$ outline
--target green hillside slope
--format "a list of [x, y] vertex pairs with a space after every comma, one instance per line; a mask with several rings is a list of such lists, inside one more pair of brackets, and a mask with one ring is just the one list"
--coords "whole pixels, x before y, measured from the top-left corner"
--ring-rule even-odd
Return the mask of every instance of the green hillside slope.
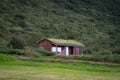
[[100, 52], [107, 52], [120, 53], [120, 4], [120, 0], [0, 0], [0, 43], [1, 47], [6, 46], [10, 40], [12, 36], [17, 36], [24, 39], [28, 44], [29, 45], [35, 45], [35, 42], [40, 39], [45, 38], [52, 38], [73, 39], [77, 40], [85, 44], [86, 45], [85, 52], [87, 53]]

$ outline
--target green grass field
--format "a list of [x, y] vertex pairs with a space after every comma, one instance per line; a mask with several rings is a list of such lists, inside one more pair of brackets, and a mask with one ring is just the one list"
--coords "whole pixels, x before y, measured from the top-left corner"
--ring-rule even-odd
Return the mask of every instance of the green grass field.
[[10, 57], [12, 56], [0, 54], [0, 80], [120, 80], [120, 67], [119, 65], [115, 66], [116, 65], [112, 66], [105, 65], [91, 64], [86, 62], [71, 64], [55, 62], [39, 62], [29, 61], [17, 60]]

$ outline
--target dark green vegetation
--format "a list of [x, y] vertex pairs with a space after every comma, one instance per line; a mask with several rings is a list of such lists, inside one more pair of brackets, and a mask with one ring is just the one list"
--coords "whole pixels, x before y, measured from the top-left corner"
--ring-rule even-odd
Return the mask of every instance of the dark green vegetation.
[[12, 38], [9, 43], [8, 46], [8, 47], [16, 49], [23, 49], [25, 46], [25, 41], [18, 37], [12, 37]]
[[[68, 62], [68, 61], [65, 63], [66, 60], [60, 60], [64, 62], [57, 61], [59, 62], [46, 61], [42, 61], [42, 58], [41, 61], [32, 61], [32, 59], [29, 59], [28, 55], [27, 58], [24, 56], [19, 56], [22, 60], [17, 59], [18, 55], [14, 56], [9, 55], [5, 54], [0, 54], [0, 79], [3, 80], [36, 80], [68, 80], [119, 80], [120, 78], [119, 73], [120, 75], [120, 65], [102, 65], [94, 64], [87, 62]], [[25, 57], [28, 61], [23, 60], [25, 59]], [[24, 59], [22, 59], [23, 57]]]
[[107, 54], [115, 53], [120, 54], [120, 4], [120, 0], [0, 0], [0, 49], [6, 47], [9, 43], [12, 37], [18, 37], [22, 40], [27, 42], [27, 45], [34, 46], [36, 41], [43, 38], [55, 38], [70, 39], [74, 39], [79, 41], [85, 44], [86, 46], [84, 53], [95, 54], [100, 53], [104, 54], [109, 53]]
[[44, 50], [39, 50], [35, 48], [29, 47], [25, 47], [25, 49], [10, 49], [8, 48], [4, 49], [0, 49], [0, 53], [2, 53], [12, 55], [17, 55], [25, 57], [24, 56], [26, 57], [25, 60], [29, 60], [27, 58], [31, 57], [30, 58], [30, 60], [35, 61], [44, 61], [57, 62], [68, 63], [72, 61], [75, 62], [73, 61], [81, 62], [81, 60], [86, 61], [84, 62], [88, 61], [103, 62], [118, 63], [119, 65], [120, 61], [120, 55], [118, 54], [111, 54], [107, 55], [109, 54], [105, 55], [97, 54], [92, 55], [88, 54], [80, 55], [72, 55], [68, 56], [64, 55], [56, 55], [56, 53], [54, 53]]

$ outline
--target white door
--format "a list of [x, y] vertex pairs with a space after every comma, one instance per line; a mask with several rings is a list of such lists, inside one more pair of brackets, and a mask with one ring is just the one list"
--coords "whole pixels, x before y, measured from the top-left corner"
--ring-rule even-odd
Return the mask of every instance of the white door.
[[66, 55], [69, 55], [69, 49], [70, 48], [66, 47]]

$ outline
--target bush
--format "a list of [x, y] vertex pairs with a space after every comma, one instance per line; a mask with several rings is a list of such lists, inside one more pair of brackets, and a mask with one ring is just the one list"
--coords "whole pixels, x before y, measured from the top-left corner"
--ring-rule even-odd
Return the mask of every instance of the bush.
[[109, 57], [107, 57], [107, 60], [111, 62], [120, 63], [120, 55], [118, 54], [114, 54]]
[[55, 53], [44, 50], [38, 50], [39, 53], [45, 56], [51, 56], [55, 55]]
[[28, 46], [24, 48], [25, 50], [24, 54], [27, 54], [25, 55], [29, 54], [33, 54], [34, 55], [35, 54], [41, 56], [39, 55], [44, 56], [51, 56], [55, 55], [55, 53], [44, 50], [41, 50], [35, 47]]
[[80, 60], [93, 61], [106, 62], [120, 63], [120, 55], [116, 54], [113, 54], [109, 55], [85, 55], [77, 56], [73, 56], [72, 60], [73, 59]]
[[85, 55], [73, 56], [75, 55], [69, 56], [67, 56], [61, 55], [53, 57], [56, 59], [58, 58], [66, 60], [79, 60], [92, 61], [106, 62], [120, 63], [120, 55], [116, 54], [113, 54], [109, 55]]
[[100, 51], [95, 52], [97, 51], [92, 52], [95, 54], [93, 55], [111, 55], [112, 53], [112, 51], [108, 50], [102, 50]]
[[54, 59], [59, 59], [66, 60], [73, 59], [73, 58], [72, 54], [71, 56], [61, 55], [58, 55], [54, 56]]
[[8, 52], [8, 54], [13, 54], [22, 55], [23, 53], [23, 51], [18, 49], [10, 49]]
[[25, 47], [26, 43], [25, 42], [22, 38], [16, 37], [12, 37], [12, 38], [9, 43], [8, 46], [13, 48], [16, 49], [23, 49]]
[[40, 57], [40, 55], [35, 51], [28, 50], [24, 50], [23, 55], [26, 56], [30, 56], [28, 57], [32, 56], [36, 57]]
[[40, 56], [39, 53], [35, 50], [26, 49], [22, 50], [20, 49], [16, 49], [4, 48], [5, 49], [0, 49], [0, 53], [7, 54], [13, 54], [18, 55], [31, 56], [37, 57]]
[[17, 49], [0, 49], [0, 53], [11, 54], [22, 55], [23, 54], [23, 50]]

